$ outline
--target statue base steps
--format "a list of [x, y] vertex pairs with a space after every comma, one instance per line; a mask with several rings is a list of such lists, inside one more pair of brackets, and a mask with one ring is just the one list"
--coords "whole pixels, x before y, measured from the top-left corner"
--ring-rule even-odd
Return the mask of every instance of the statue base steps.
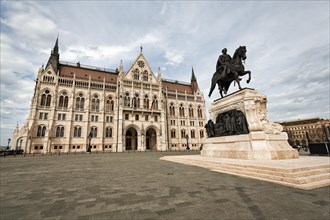
[[330, 186], [330, 176], [329, 159], [325, 157], [317, 157], [303, 156], [297, 159], [277, 160], [247, 160], [223, 158], [211, 157], [206, 157], [199, 155], [182, 155], [178, 156], [165, 156], [159, 159], [204, 168], [214, 171], [238, 176], [240, 177], [256, 179], [286, 186], [305, 190], [309, 190], [327, 186]]

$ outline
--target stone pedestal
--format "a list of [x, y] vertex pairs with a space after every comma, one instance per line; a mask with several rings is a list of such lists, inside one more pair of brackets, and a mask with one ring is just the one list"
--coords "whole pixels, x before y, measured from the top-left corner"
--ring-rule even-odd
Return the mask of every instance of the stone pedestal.
[[206, 138], [204, 146], [201, 155], [204, 156], [226, 158], [246, 159], [251, 160], [265, 160], [288, 159], [298, 158], [299, 156], [298, 152], [287, 143], [288, 137], [286, 133], [281, 131], [283, 130], [281, 125], [269, 121], [267, 117], [267, 111], [266, 107], [267, 97], [260, 95], [255, 89], [244, 89], [213, 102], [209, 111], [211, 120], [216, 124], [216, 119], [219, 114], [233, 110], [241, 111], [245, 116], [248, 124], [249, 134], [234, 135]]

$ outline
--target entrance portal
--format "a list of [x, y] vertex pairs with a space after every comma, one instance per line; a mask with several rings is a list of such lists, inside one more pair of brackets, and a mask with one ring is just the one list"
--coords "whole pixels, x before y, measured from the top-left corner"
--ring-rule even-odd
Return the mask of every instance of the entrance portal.
[[157, 148], [157, 141], [156, 132], [153, 128], [149, 128], [146, 133], [146, 149], [149, 150], [156, 150]]
[[137, 133], [136, 129], [132, 128], [131, 128], [126, 131], [126, 150], [137, 150]]

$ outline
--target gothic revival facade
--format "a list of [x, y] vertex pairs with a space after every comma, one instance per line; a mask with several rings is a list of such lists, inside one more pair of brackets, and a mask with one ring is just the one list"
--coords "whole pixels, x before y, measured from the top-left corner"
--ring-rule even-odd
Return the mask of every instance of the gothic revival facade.
[[199, 89], [193, 69], [190, 83], [184, 83], [176, 81], [163, 79], [159, 69], [156, 77], [141, 51], [127, 72], [124, 72], [121, 62], [119, 69], [113, 70], [84, 66], [79, 63], [75, 64], [60, 62], [59, 57], [58, 38], [46, 66], [39, 69], [29, 115], [25, 124], [20, 128], [15, 129], [12, 139], [12, 149], [22, 149], [27, 153], [72, 152], [87, 151], [90, 147], [92, 151], [105, 151], [120, 152], [132, 150], [142, 151], [149, 150], [165, 150], [199, 149], [205, 137], [205, 101], [203, 95]]

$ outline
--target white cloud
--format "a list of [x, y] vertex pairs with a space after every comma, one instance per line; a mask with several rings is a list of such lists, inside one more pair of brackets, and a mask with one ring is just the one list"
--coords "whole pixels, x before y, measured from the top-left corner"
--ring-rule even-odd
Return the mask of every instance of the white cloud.
[[173, 49], [169, 49], [165, 51], [165, 57], [168, 61], [164, 64], [171, 65], [176, 65], [181, 64], [184, 60], [184, 56], [181, 51], [177, 51]]

